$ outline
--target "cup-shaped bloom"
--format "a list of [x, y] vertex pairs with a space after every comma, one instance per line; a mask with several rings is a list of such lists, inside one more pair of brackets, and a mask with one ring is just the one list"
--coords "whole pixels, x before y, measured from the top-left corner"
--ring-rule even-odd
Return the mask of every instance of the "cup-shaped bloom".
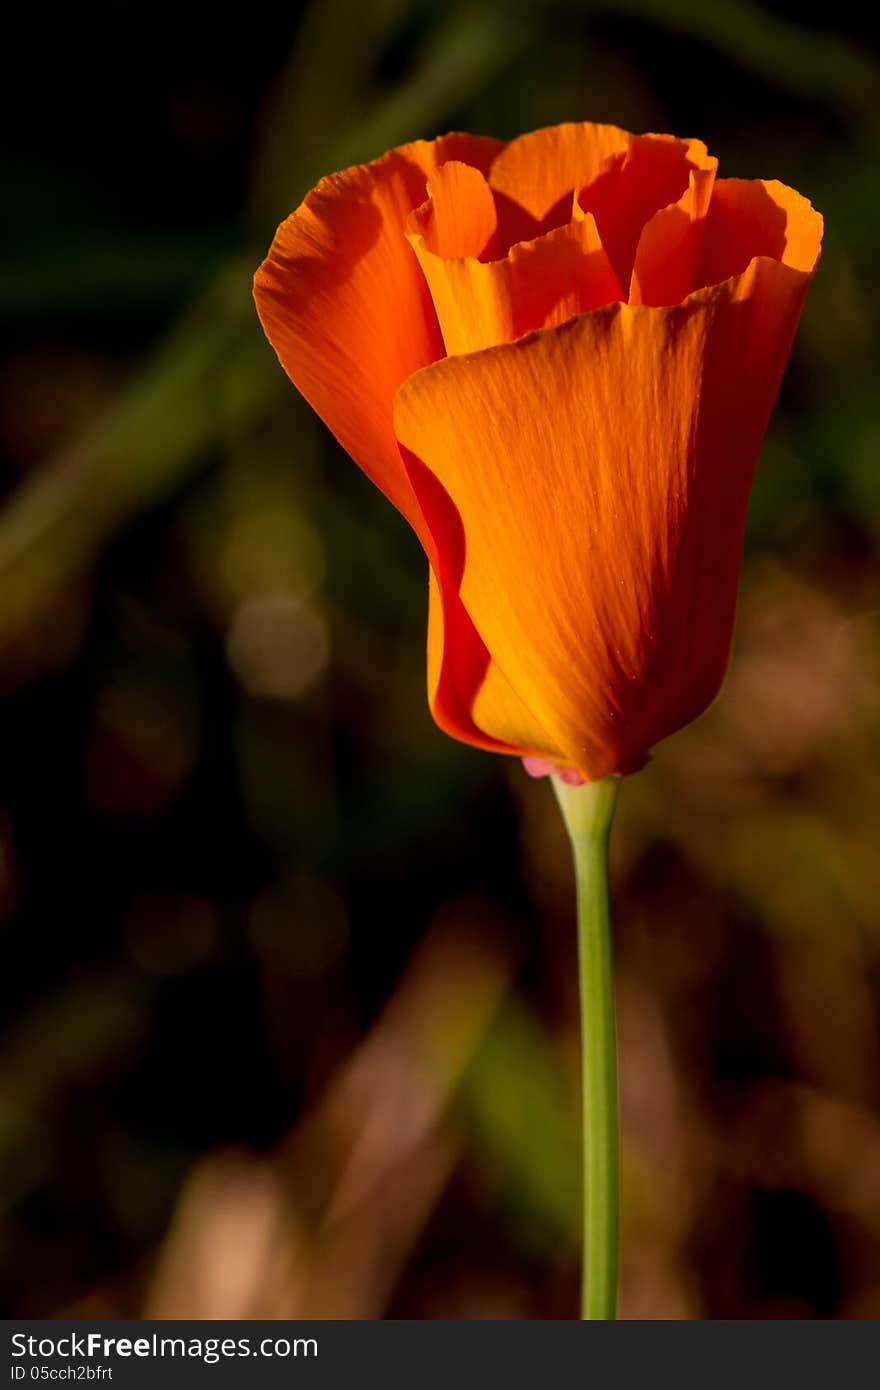
[[747, 499], [753, 470], [819, 251], [823, 221], [802, 196], [777, 182], [716, 179], [717, 162], [699, 141], [629, 133], [612, 126], [570, 123], [503, 142], [459, 133], [413, 144], [323, 180], [279, 229], [254, 285], [262, 325], [291, 379], [353, 458], [413, 525], [429, 558], [428, 685], [433, 717], [451, 735], [484, 748], [550, 761], [589, 780], [638, 768], [656, 742], [697, 716], [717, 694], [729, 654]]

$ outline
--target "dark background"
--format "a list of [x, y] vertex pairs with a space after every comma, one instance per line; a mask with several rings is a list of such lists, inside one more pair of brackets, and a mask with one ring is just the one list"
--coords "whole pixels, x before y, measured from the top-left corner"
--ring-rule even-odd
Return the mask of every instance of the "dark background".
[[282, 376], [253, 314], [249, 282], [276, 225], [320, 175], [414, 137], [457, 127], [503, 136], [562, 120], [589, 119], [704, 138], [726, 175], [781, 178], [826, 214], [826, 247], [764, 449], [753, 496], [733, 666], [720, 700], [622, 789], [613, 858], [624, 1146], [623, 1317], [876, 1317], [880, 1312], [880, 685], [880, 414], [878, 410], [880, 67], [869, 9], [686, 0], [540, 4], [325, 1], [224, 10], [121, 2], [79, 9], [26, 6], [5, 26], [1, 408], [3, 506], [0, 516], [0, 899], [5, 1027], [0, 1057], [0, 1283], [9, 1316], [574, 1317], [578, 1293], [577, 1025], [570, 864], [547, 783], [529, 783], [518, 764], [453, 744], [432, 726], [424, 699], [424, 560], [407, 527], [342, 454]]

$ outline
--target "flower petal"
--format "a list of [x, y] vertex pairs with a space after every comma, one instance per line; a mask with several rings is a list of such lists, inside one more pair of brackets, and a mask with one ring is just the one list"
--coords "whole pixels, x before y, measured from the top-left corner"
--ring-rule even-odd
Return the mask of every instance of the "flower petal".
[[367, 165], [357, 166], [322, 180], [278, 230], [268, 256], [255, 277], [254, 296], [262, 325], [288, 375], [347, 451], [418, 531], [424, 526], [392, 433], [392, 401], [397, 388], [412, 372], [443, 355], [443, 346], [424, 279], [404, 233], [410, 211], [424, 201], [426, 182], [446, 160], [460, 160], [486, 170], [502, 143], [480, 137], [456, 134], [404, 146]]
[[482, 257], [491, 249], [497, 233], [497, 218], [494, 200], [487, 182], [479, 170], [465, 163], [449, 160], [427, 182], [428, 200], [410, 214], [407, 226], [411, 234], [415, 233], [428, 251], [440, 257]]
[[459, 740], [491, 751], [521, 755], [536, 749], [552, 751], [552, 740], [527, 709], [486, 648], [462, 603], [457, 586], [447, 585], [444, 593], [432, 568], [430, 574], [428, 623], [428, 659], [427, 682], [429, 706], [438, 727]]
[[418, 142], [401, 148], [366, 166], [358, 166], [323, 180], [279, 229], [268, 256], [255, 277], [255, 297], [262, 324], [288, 375], [354, 459], [408, 519], [423, 542], [430, 563], [429, 674], [430, 700], [438, 723], [456, 737], [498, 751], [509, 751], [503, 739], [484, 734], [471, 717], [476, 690], [486, 692], [493, 729], [515, 730], [518, 720], [505, 711], [519, 703], [497, 670], [461, 604], [456, 583], [441, 582], [434, 572], [444, 570], [433, 536], [416, 498], [392, 428], [392, 401], [398, 386], [415, 370], [442, 355], [443, 348], [424, 278], [405, 238], [406, 218], [425, 198], [426, 185], [449, 160], [485, 173], [502, 142], [468, 135], [448, 135], [431, 143]]
[[495, 662], [550, 740], [528, 752], [554, 756], [590, 779], [639, 766], [654, 743], [698, 714], [715, 695], [726, 665], [735, 600], [746, 500], [755, 461], [809, 281], [809, 273], [760, 257], [740, 276], [667, 309], [613, 304], [517, 342], [438, 362], [410, 377], [397, 394], [394, 417], [399, 440], [425, 467], [411, 470], [414, 484], [429, 520], [441, 497], [461, 520], [464, 548], [459, 587], [463, 605]]
[[[482, 262], [471, 256], [448, 259], [430, 249], [424, 236], [413, 230], [408, 233], [429, 287], [448, 355], [468, 352], [512, 340], [534, 330], [564, 322], [574, 314], [591, 310], [623, 296], [601, 243], [592, 215], [581, 214], [581, 219], [532, 241], [515, 244], [506, 259]], [[410, 228], [418, 226], [411, 217]]]
[[629, 287], [639, 240], [646, 225], [658, 211], [678, 202], [688, 192], [691, 172], [698, 170], [714, 173], [718, 161], [708, 155], [705, 145], [698, 140], [680, 140], [670, 136], [648, 134], [628, 137], [627, 149], [613, 157], [604, 169], [578, 191], [577, 202], [581, 209], [593, 213], [604, 245], [621, 285]]
[[639, 238], [630, 285], [629, 302], [633, 304], [668, 305], [679, 303], [697, 287], [699, 264], [705, 229], [715, 177], [714, 161], [713, 167], [690, 170], [688, 187], [677, 202], [656, 212], [645, 225]]
[[776, 181], [725, 179], [716, 182], [707, 218], [698, 272], [697, 287], [717, 284], [742, 272], [755, 256], [768, 256], [796, 269], [811, 273], [817, 264], [824, 221], [804, 196]]
[[461, 519], [450, 499], [419, 459], [402, 450], [428, 529], [426, 548], [430, 559], [427, 680], [429, 705], [437, 724], [454, 738], [497, 752], [518, 753], [536, 750], [552, 751], [553, 745], [542, 726], [534, 719], [494, 661], [461, 600], [461, 582], [465, 561], [464, 534]]
[[489, 174], [489, 185], [524, 210], [537, 222], [541, 222], [559, 201], [593, 179], [612, 156], [626, 153], [631, 136], [617, 126], [585, 123], [563, 124], [527, 133], [511, 141], [494, 159]]

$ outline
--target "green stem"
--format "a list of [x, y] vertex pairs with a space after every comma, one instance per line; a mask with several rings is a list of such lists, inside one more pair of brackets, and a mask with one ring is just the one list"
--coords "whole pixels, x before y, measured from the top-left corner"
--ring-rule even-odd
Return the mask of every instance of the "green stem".
[[607, 845], [620, 779], [616, 777], [572, 787], [553, 776], [552, 781], [573, 850], [577, 890], [578, 944], [582, 1061], [583, 1189], [583, 1270], [581, 1318], [593, 1320], [613, 1320], [616, 1315], [618, 1267], [618, 1144], [617, 1077], [613, 973], [607, 878]]

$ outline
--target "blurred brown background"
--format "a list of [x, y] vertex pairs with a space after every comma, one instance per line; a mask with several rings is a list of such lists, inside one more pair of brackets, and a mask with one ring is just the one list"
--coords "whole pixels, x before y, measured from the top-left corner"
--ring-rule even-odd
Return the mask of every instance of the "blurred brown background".
[[624, 787], [613, 843], [624, 1156], [623, 1317], [668, 1318], [880, 1316], [880, 602], [880, 415], [878, 407], [880, 72], [872, 12], [845, 0], [831, 8], [732, 0], [523, 3], [338, 0], [230, 11], [106, 1], [86, 9], [20, 7], [6, 42], [3, 303], [0, 405], [4, 498], [0, 519], [0, 915], [6, 1024], [0, 1054], [0, 1276], [8, 1315], [574, 1317], [578, 1259], [577, 1039], [571, 870], [548, 783], [530, 783], [517, 764], [450, 743], [431, 724], [424, 701], [424, 560], [402, 521], [337, 449], [280, 373], [253, 314], [249, 281], [276, 224], [322, 173], [451, 126], [505, 136], [581, 117], [705, 138], [726, 175], [778, 177], [808, 194], [827, 217], [826, 248], [762, 457], [752, 503], [733, 668], [720, 701]]

